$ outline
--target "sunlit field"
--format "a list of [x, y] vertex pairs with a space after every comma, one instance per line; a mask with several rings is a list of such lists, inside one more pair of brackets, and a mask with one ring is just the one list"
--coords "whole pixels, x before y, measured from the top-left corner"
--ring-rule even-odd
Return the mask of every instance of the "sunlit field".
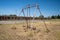
[[[39, 21], [39, 20], [33, 22], [32, 20], [29, 24], [31, 25], [29, 26], [31, 27], [27, 28], [26, 24], [27, 26], [26, 21], [21, 21], [23, 22], [19, 21], [20, 22], [16, 21], [7, 21], [9, 22], [13, 22], [15, 23], [10, 23], [10, 24], [5, 21], [4, 20], [3, 24], [0, 20], [0, 40], [60, 40], [60, 19], [54, 19], [56, 20], [52, 19], [54, 20], [45, 20], [45, 22], [49, 31], [47, 31], [43, 21]], [[4, 22], [5, 22], [7, 23], [5, 24]]]

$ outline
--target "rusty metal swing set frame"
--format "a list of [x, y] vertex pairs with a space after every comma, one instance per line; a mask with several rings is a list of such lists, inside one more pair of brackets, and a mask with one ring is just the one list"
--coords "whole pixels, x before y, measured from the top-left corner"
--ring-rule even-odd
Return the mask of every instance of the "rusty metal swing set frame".
[[[28, 9], [27, 10], [27, 17], [30, 17], [30, 8], [34, 8], [35, 7], [39, 12], [42, 17], [44, 15], [42, 14], [38, 4], [36, 4], [32, 6], [29, 4], [24, 8], [22, 8], [20, 15], [22, 12], [25, 18], [25, 15], [24, 10]], [[30, 20], [32, 19], [27, 20], [29, 19], [25, 19], [27, 24], [27, 29], [30, 25]], [[45, 22], [45, 20], [42, 20], [45, 26], [46, 30], [48, 30], [47, 26]], [[33, 18], [34, 20], [34, 17]], [[42, 18], [41, 17], [41, 19], [42, 19]], [[29, 22], [28, 23], [28, 21], [29, 21]]]

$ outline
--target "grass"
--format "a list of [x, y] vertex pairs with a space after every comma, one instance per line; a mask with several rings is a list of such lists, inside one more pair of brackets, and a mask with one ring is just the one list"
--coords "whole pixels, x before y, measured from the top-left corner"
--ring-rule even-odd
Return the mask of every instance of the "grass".
[[[53, 40], [55, 38], [58, 40], [60, 40], [60, 30], [59, 32], [60, 28], [59, 29], [60, 25], [60, 21], [58, 20], [47, 20], [46, 23], [49, 30], [45, 31], [45, 27], [43, 23], [44, 22], [39, 22], [41, 21], [30, 24], [32, 25], [37, 29], [35, 30], [28, 29], [25, 27], [22, 26], [25, 25], [26, 27], [26, 23], [22, 23], [12, 24], [4, 24], [0, 25], [0, 40], [29, 40], [27, 39], [32, 40], [34, 40], [32, 39], [37, 40], [37, 39], [41, 40], [46, 39], [46, 36], [48, 39], [49, 40]], [[47, 33], [47, 34], [44, 33], [48, 32]], [[50, 23], [51, 21], [51, 25]], [[13, 29], [15, 30], [12, 30]], [[24, 31], [24, 29], [25, 29], [25, 30]], [[26, 31], [26, 32], [25, 33], [25, 31]], [[37, 33], [37, 31], [38, 31], [38, 32]], [[41, 35], [41, 36], [40, 37], [40, 35]], [[47, 36], [47, 35], [48, 35], [49, 36]], [[52, 35], [53, 35], [53, 36], [52, 37]], [[42, 39], [40, 39], [40, 38], [41, 38]], [[51, 39], [49, 39], [49, 38], [50, 38]]]
[[56, 40], [60, 40], [60, 32], [56, 32], [55, 35], [55, 37], [58, 39]]

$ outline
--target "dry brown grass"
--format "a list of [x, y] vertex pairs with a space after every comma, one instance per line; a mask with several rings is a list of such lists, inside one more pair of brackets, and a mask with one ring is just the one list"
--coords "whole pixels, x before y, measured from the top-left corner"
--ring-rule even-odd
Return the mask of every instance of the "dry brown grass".
[[[47, 33], [46, 34], [46, 29], [43, 22], [38, 22], [32, 23], [31, 21], [31, 25], [34, 27], [28, 28], [26, 27], [26, 23], [12, 24], [1, 24], [0, 27], [0, 40], [60, 40], [60, 21], [58, 20], [48, 20], [50, 21], [46, 21], [47, 26], [50, 31]], [[32, 28], [37, 28], [35, 30]], [[23, 27], [23, 25], [24, 25], [24, 26]]]

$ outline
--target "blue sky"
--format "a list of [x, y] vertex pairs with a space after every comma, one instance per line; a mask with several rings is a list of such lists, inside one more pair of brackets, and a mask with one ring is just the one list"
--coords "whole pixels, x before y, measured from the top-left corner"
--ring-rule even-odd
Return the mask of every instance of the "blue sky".
[[[19, 13], [20, 13], [22, 8], [23, 8], [27, 5], [29, 4], [32, 5], [36, 3], [38, 3], [40, 7], [40, 9], [43, 15], [46, 16], [58, 15], [59, 14], [60, 16], [60, 0], [0, 0], [0, 15], [7, 15], [14, 14], [19, 15]], [[31, 11], [31, 15], [33, 15], [33, 13], [36, 13], [36, 16], [39, 16], [40, 15], [38, 11], [36, 10], [34, 9], [36, 8], [32, 8]], [[26, 12], [25, 11], [25, 13], [26, 13]]]

